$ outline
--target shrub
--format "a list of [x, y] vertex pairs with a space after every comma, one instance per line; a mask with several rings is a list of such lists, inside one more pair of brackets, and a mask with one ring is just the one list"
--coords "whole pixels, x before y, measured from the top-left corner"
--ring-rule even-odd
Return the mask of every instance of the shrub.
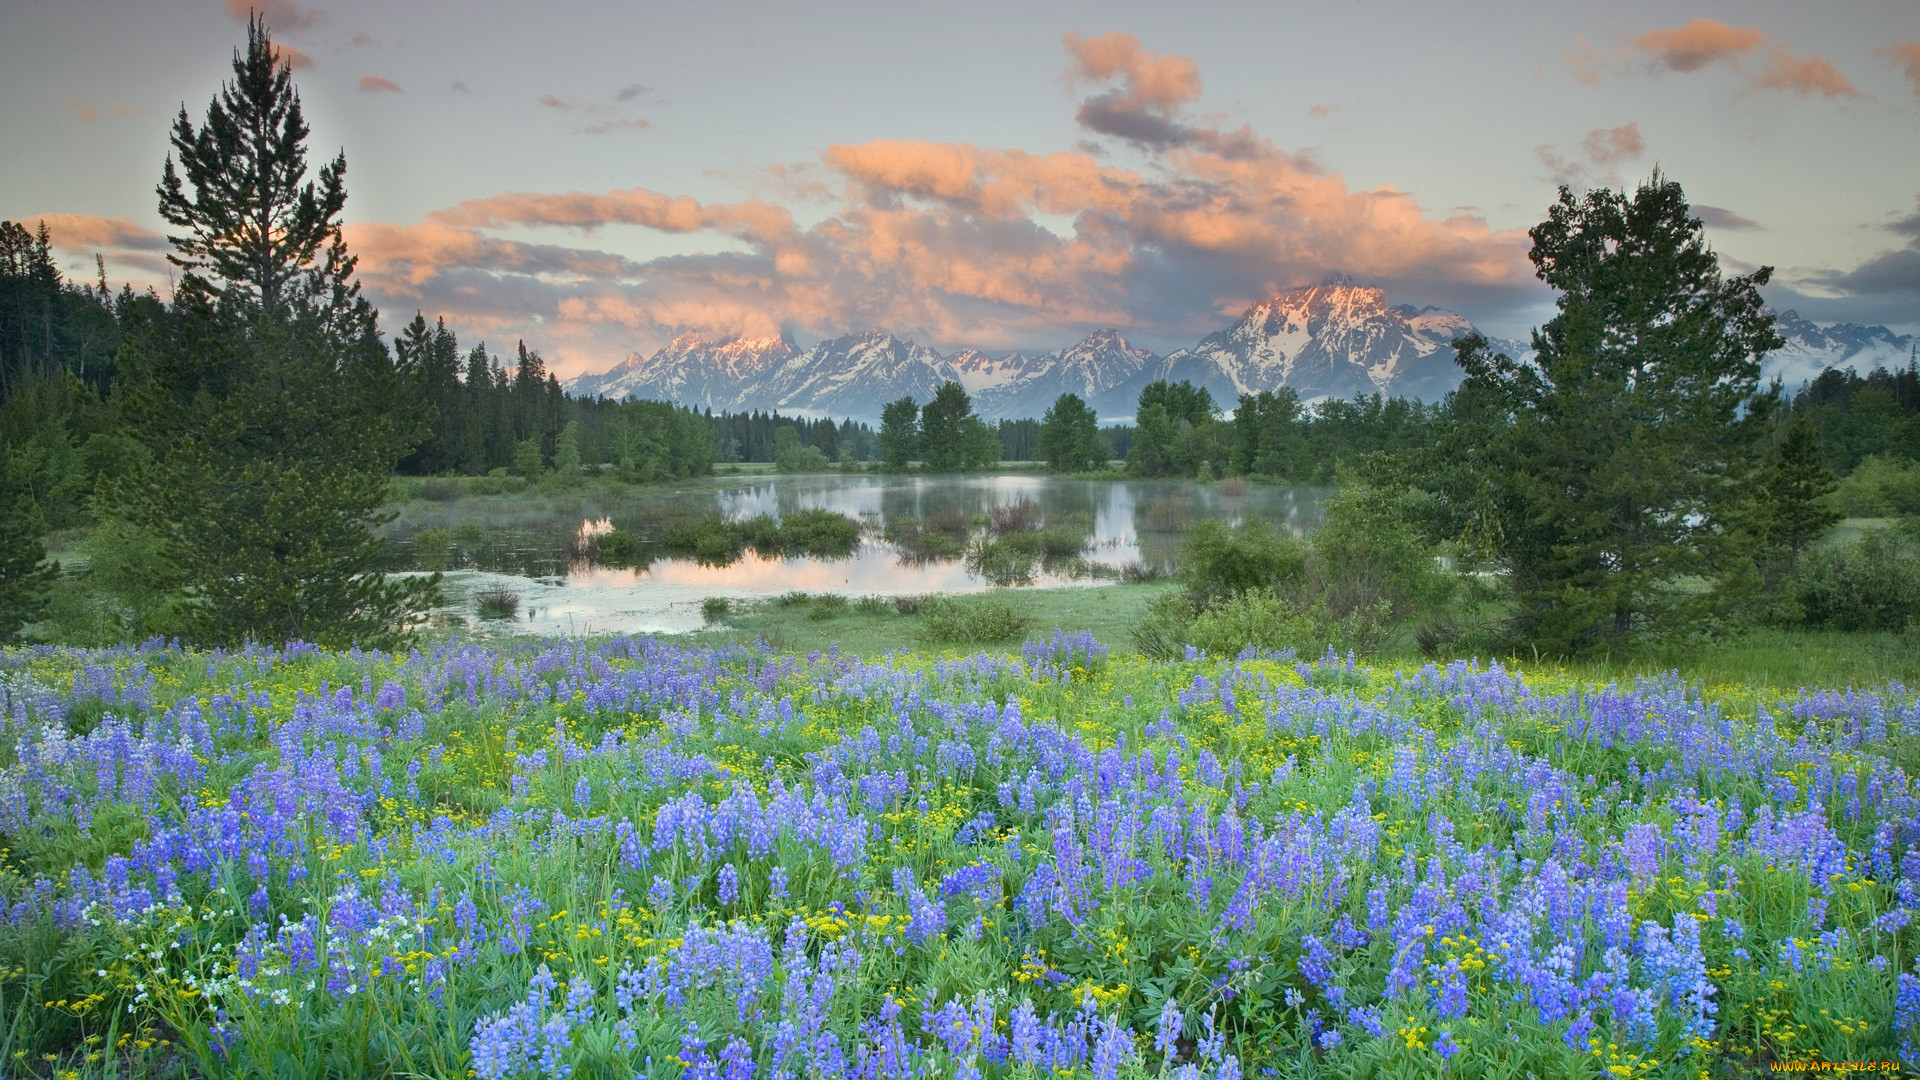
[[923, 598], [918, 596], [908, 595], [894, 597], [893, 602], [898, 615], [915, 615], [919, 613]]
[[925, 529], [935, 532], [964, 537], [970, 528], [970, 521], [965, 512], [955, 509], [943, 509], [930, 512], [925, 519]]
[[1816, 548], [1803, 558], [1799, 600], [1808, 624], [1844, 631], [1901, 630], [1920, 621], [1920, 557], [1912, 544], [1885, 530], [1873, 530], [1853, 540]]
[[1019, 639], [1024, 635], [1030, 620], [1005, 601], [991, 600], [964, 601], [943, 597], [928, 597], [918, 606], [922, 617], [921, 637], [928, 642], [947, 644], [995, 644]]
[[484, 619], [494, 619], [511, 620], [515, 618], [520, 605], [520, 597], [511, 590], [501, 586], [493, 586], [474, 594], [479, 616]]
[[820, 508], [795, 511], [784, 516], [779, 525], [779, 544], [786, 553], [825, 557], [840, 557], [851, 553], [859, 539], [860, 529], [859, 523], [846, 515]]
[[1306, 569], [1306, 549], [1299, 541], [1278, 535], [1262, 520], [1252, 518], [1235, 530], [1219, 520], [1205, 519], [1190, 525], [1182, 551], [1181, 575], [1195, 609], [1255, 589], [1285, 589], [1303, 581]]
[[701, 604], [701, 611], [704, 621], [709, 624], [723, 622], [731, 613], [731, 603], [727, 598], [715, 596], [705, 598]]
[[853, 606], [861, 613], [868, 615], [883, 615], [888, 614], [896, 610], [896, 600], [877, 595], [869, 595], [860, 598]]
[[850, 604], [844, 595], [828, 593], [815, 596], [808, 614], [809, 620], [822, 621], [847, 614]]
[[1864, 459], [1838, 486], [1832, 496], [1833, 502], [1849, 517], [1875, 518], [1899, 514], [1920, 514], [1920, 463], [1881, 455], [1873, 455]]
[[1158, 563], [1147, 563], [1140, 560], [1133, 560], [1120, 567], [1120, 578], [1127, 583], [1149, 583], [1167, 580], [1174, 576], [1170, 568]]
[[776, 608], [787, 608], [806, 605], [812, 601], [813, 597], [804, 591], [794, 590], [775, 597], [769, 602]]
[[994, 506], [990, 512], [990, 531], [997, 536], [1006, 536], [1010, 534], [1037, 528], [1042, 518], [1042, 508], [1038, 503], [1024, 496], [1016, 503]]
[[607, 566], [631, 566], [642, 563], [642, 546], [639, 534], [616, 528], [592, 538], [591, 550], [594, 560]]
[[419, 487], [419, 497], [427, 501], [444, 502], [454, 502], [461, 498], [463, 491], [461, 484], [457, 480], [436, 478], [424, 481]]

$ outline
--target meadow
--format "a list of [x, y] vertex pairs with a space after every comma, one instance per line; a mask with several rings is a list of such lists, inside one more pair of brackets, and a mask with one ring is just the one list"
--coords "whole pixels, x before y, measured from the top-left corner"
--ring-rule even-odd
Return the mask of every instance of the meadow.
[[1897, 681], [1872, 690], [1688, 682], [1673, 674], [1610, 683], [1578, 671], [1455, 664], [1393, 667], [1272, 652], [1158, 662], [1110, 651], [1090, 634], [1056, 632], [998, 652], [852, 654], [665, 639], [447, 641], [411, 653], [33, 648], [1, 652], [0, 1057], [9, 1076], [812, 1077], [1511, 1077], [1756, 1075], [1775, 1062], [1895, 1060], [1918, 1066], [1916, 787], [1920, 701]]

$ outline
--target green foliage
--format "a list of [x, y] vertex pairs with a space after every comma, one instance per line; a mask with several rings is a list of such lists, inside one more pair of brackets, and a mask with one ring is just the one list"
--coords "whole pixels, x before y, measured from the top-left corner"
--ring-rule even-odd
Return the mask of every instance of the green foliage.
[[1257, 589], [1289, 589], [1305, 581], [1308, 548], [1300, 541], [1274, 533], [1268, 522], [1252, 517], [1235, 529], [1216, 519], [1200, 519], [1189, 528], [1182, 546], [1179, 576], [1195, 609]]
[[919, 408], [911, 397], [904, 397], [883, 406], [882, 423], [878, 438], [878, 450], [883, 466], [889, 471], [904, 471], [910, 462], [920, 451]]
[[789, 425], [776, 429], [774, 439], [774, 459], [777, 472], [785, 473], [805, 473], [826, 471], [830, 464], [828, 457], [819, 447], [801, 446], [798, 431]]
[[45, 544], [46, 522], [38, 503], [29, 496], [24, 479], [25, 467], [16, 454], [0, 456], [0, 642], [13, 641], [24, 626], [38, 619], [46, 609], [48, 589], [60, 570], [57, 564], [48, 561]]
[[709, 624], [722, 623], [731, 613], [731, 603], [727, 598], [714, 596], [703, 599], [701, 606], [701, 611], [704, 621]]
[[859, 523], [844, 515], [818, 508], [791, 512], [780, 519], [764, 514], [742, 520], [729, 520], [716, 513], [674, 523], [663, 529], [660, 539], [661, 550], [670, 555], [693, 558], [706, 565], [729, 565], [750, 547], [763, 557], [789, 555], [837, 558], [851, 554], [859, 539]]
[[1097, 415], [1075, 394], [1067, 393], [1059, 396], [1043, 417], [1038, 434], [1037, 452], [1050, 468], [1061, 471], [1100, 470], [1106, 466], [1108, 451], [1099, 438]]
[[539, 438], [529, 437], [517, 443], [511, 468], [512, 474], [528, 481], [536, 481], [546, 473], [546, 467], [541, 450]]
[[1838, 473], [1847, 474], [1866, 459], [1880, 454], [1913, 459], [1920, 451], [1920, 370], [1910, 365], [1905, 369], [1890, 372], [1881, 367], [1863, 376], [1849, 368], [1828, 368], [1793, 397], [1794, 413], [1810, 417], [1818, 427], [1829, 465]]
[[1030, 620], [1007, 602], [991, 599], [928, 597], [918, 605], [920, 638], [930, 643], [975, 645], [1003, 643], [1018, 640], [1027, 630]]
[[1233, 656], [1246, 647], [1377, 651], [1395, 638], [1412, 619], [1442, 613], [1454, 598], [1455, 578], [1437, 565], [1432, 548], [1409, 522], [1422, 495], [1409, 491], [1375, 489], [1350, 476], [1325, 504], [1322, 528], [1306, 543], [1277, 535], [1256, 518], [1234, 529], [1214, 519], [1194, 523], [1183, 542], [1181, 560], [1182, 594], [1157, 599], [1134, 634], [1135, 645], [1150, 656], [1175, 657], [1189, 644], [1219, 656]]
[[384, 543], [375, 535], [393, 466], [423, 430], [416, 402], [376, 331], [375, 314], [352, 281], [353, 261], [340, 237], [344, 160], [338, 157], [305, 186], [305, 129], [288, 67], [276, 60], [264, 28], [255, 22], [227, 84], [197, 129], [182, 110], [171, 140], [180, 168], [169, 158], [160, 188], [162, 216], [178, 230], [173, 261], [183, 272], [170, 312], [129, 331], [121, 356], [130, 377], [118, 401], [131, 431], [155, 456], [155, 464], [103, 489], [108, 510], [153, 536], [185, 594], [187, 634], [199, 641], [231, 645], [246, 641], [394, 642], [437, 598], [437, 579], [388, 579], [378, 570]]
[[1209, 391], [1185, 381], [1171, 383], [1161, 380], [1144, 387], [1139, 398], [1136, 424], [1126, 456], [1129, 474], [1142, 477], [1197, 476], [1204, 464], [1211, 475], [1216, 468], [1224, 468], [1232, 459], [1233, 428], [1217, 421], [1215, 404]]
[[1808, 625], [1844, 631], [1900, 631], [1920, 623], [1920, 554], [1914, 542], [1885, 529], [1875, 529], [1849, 541], [1832, 543], [1810, 550], [1803, 561], [1798, 598]]
[[1491, 353], [1484, 340], [1472, 335], [1455, 344], [1470, 384], [1509, 420], [1485, 431], [1491, 440], [1478, 464], [1494, 495], [1490, 540], [1517, 596], [1514, 636], [1545, 652], [1580, 653], [1629, 649], [1645, 636], [1691, 632], [1710, 614], [1712, 597], [1682, 584], [1728, 571], [1742, 538], [1736, 520], [1758, 455], [1753, 451], [1772, 398], [1759, 387], [1760, 357], [1781, 343], [1758, 292], [1771, 270], [1725, 280], [1679, 185], [1657, 175], [1631, 196], [1601, 188], [1579, 199], [1565, 187], [1548, 220], [1534, 228], [1531, 256], [1540, 278], [1558, 292], [1558, 314], [1534, 334], [1536, 357], [1525, 363]]
[[1920, 463], [1908, 458], [1876, 454], [1864, 458], [1852, 472], [1838, 484], [1833, 494], [1833, 502], [1849, 517], [1869, 518], [1920, 514]]
[[[950, 380], [938, 387], [933, 399], [920, 409], [919, 448], [925, 467], [932, 471], [956, 471], [981, 468], [992, 464], [999, 459], [1000, 444], [996, 432], [973, 414], [970, 398], [958, 383]], [[883, 413], [883, 437], [886, 429]]]
[[563, 479], [571, 479], [578, 476], [582, 464], [577, 421], [569, 420], [561, 430], [555, 441], [554, 466], [556, 474]]

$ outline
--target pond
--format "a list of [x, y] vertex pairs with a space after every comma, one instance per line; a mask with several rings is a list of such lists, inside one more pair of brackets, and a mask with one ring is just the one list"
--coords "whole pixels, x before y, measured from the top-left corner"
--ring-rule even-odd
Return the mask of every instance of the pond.
[[[1037, 475], [995, 473], [939, 476], [814, 475], [720, 477], [613, 499], [531, 494], [406, 503], [386, 530], [392, 542], [390, 571], [444, 571], [449, 616], [473, 620], [484, 594], [507, 592], [518, 602], [512, 629], [548, 634], [687, 631], [702, 626], [701, 602], [710, 596], [752, 601], [797, 590], [860, 597], [976, 592], [1003, 586], [1101, 585], [1141, 572], [1173, 571], [1182, 529], [1195, 520], [1264, 518], [1280, 531], [1300, 536], [1318, 525], [1324, 488], [1171, 481], [1060, 479]], [[809, 509], [844, 514], [860, 523], [859, 536], [831, 556], [763, 553], [752, 546], [689, 556], [674, 548], [675, 529], [719, 518], [738, 523], [764, 514], [779, 520]]]

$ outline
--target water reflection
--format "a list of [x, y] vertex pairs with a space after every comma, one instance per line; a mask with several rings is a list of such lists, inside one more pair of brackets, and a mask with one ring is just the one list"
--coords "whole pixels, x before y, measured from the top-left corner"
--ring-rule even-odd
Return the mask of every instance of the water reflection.
[[[1173, 570], [1181, 529], [1194, 520], [1264, 518], [1279, 530], [1300, 536], [1318, 524], [1324, 489], [1147, 481], [1059, 480], [1043, 476], [995, 474], [960, 476], [778, 476], [725, 479], [611, 500], [530, 496], [408, 504], [388, 530], [393, 542], [390, 570], [447, 570], [455, 608], [471, 608], [474, 592], [504, 582], [526, 592], [524, 625], [551, 632], [681, 630], [699, 626], [698, 602], [709, 595], [749, 600], [795, 590], [852, 595], [979, 591], [1003, 584], [1047, 585], [1094, 584], [1114, 579], [1128, 563]], [[766, 513], [780, 519], [802, 510], [828, 510], [855, 518], [864, 528], [851, 554], [843, 558], [771, 557], [749, 548], [725, 566], [662, 554], [662, 535], [715, 513], [735, 522]], [[633, 546], [609, 558], [609, 537]], [[1061, 554], [1075, 542], [1084, 546], [1076, 557]], [[1029, 513], [1033, 520], [1000, 528]]]

